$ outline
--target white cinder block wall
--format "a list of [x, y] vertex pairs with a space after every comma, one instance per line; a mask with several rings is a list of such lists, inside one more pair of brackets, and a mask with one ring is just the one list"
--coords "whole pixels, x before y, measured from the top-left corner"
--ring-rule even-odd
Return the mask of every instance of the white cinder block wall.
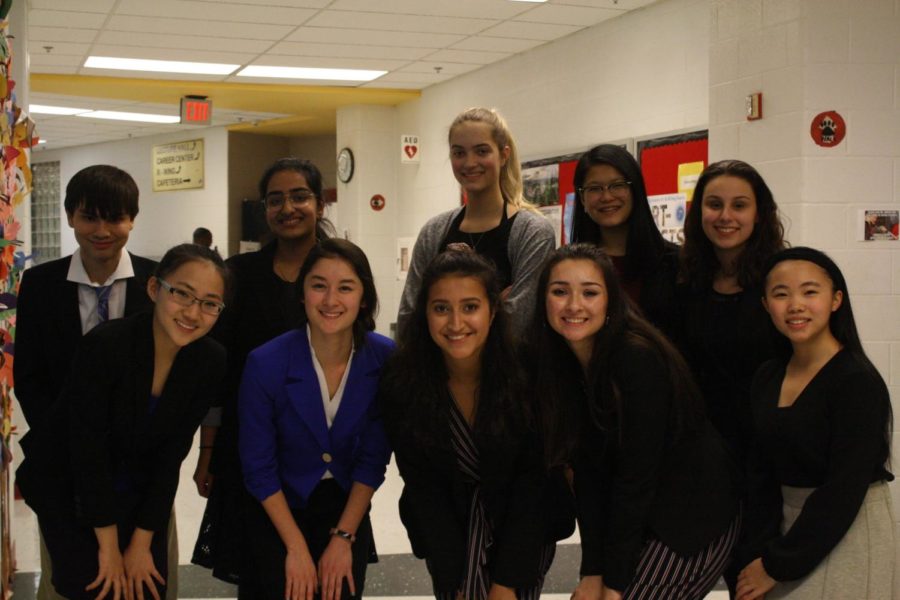
[[[900, 416], [900, 242], [859, 242], [858, 210], [900, 207], [900, 0], [711, 0], [710, 13], [710, 161], [739, 156], [761, 169], [789, 223], [788, 238], [792, 244], [819, 247], [835, 258], [847, 278], [857, 321], [867, 352], [888, 383], [894, 405], [895, 423], [894, 465], [899, 465], [900, 445], [896, 431]], [[832, 149], [815, 146], [809, 134], [812, 117], [825, 110], [837, 110], [847, 122], [846, 140]], [[765, 117], [760, 121], [746, 122], [743, 112], [745, 95], [762, 91]], [[895, 502], [900, 498], [900, 486], [894, 485]]]
[[[64, 224], [66, 216], [62, 206], [66, 185], [73, 175], [83, 168], [96, 164], [112, 164], [128, 172], [135, 180], [140, 191], [139, 211], [127, 248], [138, 255], [159, 259], [168, 248], [177, 244], [191, 241], [191, 234], [196, 227], [203, 226], [211, 230], [216, 244], [224, 249], [228, 246], [221, 242], [228, 239], [228, 135], [227, 129], [219, 127], [92, 145], [33, 153], [33, 163], [60, 161], [61, 257], [71, 254], [76, 246], [72, 230]], [[204, 138], [205, 162], [205, 184], [202, 189], [165, 192], [152, 192], [152, 145]]]

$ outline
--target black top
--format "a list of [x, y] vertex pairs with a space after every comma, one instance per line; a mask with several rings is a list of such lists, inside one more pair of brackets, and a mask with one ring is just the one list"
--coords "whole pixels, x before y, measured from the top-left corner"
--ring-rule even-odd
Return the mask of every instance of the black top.
[[632, 342], [612, 354], [612, 370], [618, 377], [622, 413], [618, 418], [607, 410], [603, 424], [596, 424], [585, 408], [577, 452], [573, 464], [582, 550], [581, 575], [602, 575], [608, 587], [622, 592], [634, 578], [641, 550], [648, 536], [655, 536], [672, 549], [685, 556], [695, 553], [726, 532], [737, 512], [737, 498], [734, 481], [735, 469], [720, 438], [708, 423], [703, 422], [697, 430], [674, 439], [672, 393], [665, 366], [655, 351]]
[[282, 334], [305, 323], [305, 314], [302, 302], [302, 289], [299, 283], [283, 281], [274, 272], [272, 267], [277, 244], [273, 241], [256, 252], [234, 255], [226, 261], [233, 278], [233, 298], [210, 334], [227, 348], [228, 365], [222, 394], [217, 403], [222, 406], [222, 421], [216, 438], [211, 470], [217, 476], [227, 475], [242, 481], [237, 443], [238, 427], [237, 407], [238, 391], [248, 354], [256, 348]]
[[[478, 430], [477, 417], [473, 438], [480, 454], [481, 496], [492, 529], [494, 542], [489, 551], [489, 571], [494, 582], [511, 587], [526, 588], [534, 586], [540, 575], [540, 555], [545, 543], [565, 538], [574, 531], [574, 510], [569, 496], [557, 485], [552, 484], [542, 465], [541, 448], [535, 433], [522, 429], [501, 438]], [[471, 479], [460, 471], [451, 443], [449, 393], [439, 409], [439, 433], [432, 444], [423, 447], [408, 424], [408, 395], [416, 392], [383, 390], [381, 403], [384, 413], [384, 422], [404, 484], [399, 504], [400, 517], [407, 531], [413, 552], [418, 558], [427, 558], [435, 592], [455, 592], [460, 589], [463, 580], [469, 513], [472, 497]]]
[[[33, 428], [45, 417], [49, 408], [59, 395], [82, 336], [82, 332], [77, 283], [68, 281], [67, 277], [72, 257], [68, 256], [30, 268], [23, 273], [17, 304], [14, 373], [15, 391], [28, 425]], [[153, 305], [146, 291], [148, 280], [157, 265], [154, 261], [130, 254], [134, 277], [126, 279], [124, 317], [130, 316]]]
[[[890, 452], [883, 433], [891, 414], [888, 390], [880, 376], [860, 363], [845, 349], [835, 355], [814, 377], [790, 407], [778, 408], [778, 402], [786, 366], [785, 361], [775, 360], [765, 363], [754, 378], [752, 390], [753, 414], [756, 442], [748, 473], [750, 496], [747, 529], [752, 536], [746, 561], [761, 556], [767, 573], [779, 581], [796, 580], [810, 573], [840, 541], [855, 519], [870, 484], [894, 478], [885, 467]], [[782, 512], [781, 485], [816, 489], [806, 501], [800, 515], [786, 535], [779, 535]]]
[[[25, 459], [17, 471], [17, 481], [26, 500], [38, 515], [72, 505], [77, 516], [92, 528], [115, 524], [121, 517], [121, 493], [139, 494], [134, 521], [135, 526], [160, 533], [167, 526], [179, 479], [180, 465], [189, 451], [195, 433], [224, 374], [224, 349], [210, 338], [201, 338], [178, 351], [155, 411], [149, 412], [154, 363], [152, 313], [146, 312], [128, 318], [101, 323], [84, 337], [62, 394], [50, 410], [45, 421], [30, 431], [22, 440]], [[128, 477], [129, 490], [116, 490], [116, 478]]]
[[721, 294], [711, 288], [702, 294], [691, 293], [686, 287], [679, 290], [679, 299], [685, 319], [675, 336], [676, 343], [688, 362], [706, 403], [707, 417], [723, 437], [741, 468], [746, 464], [746, 453], [750, 443], [751, 417], [749, 395], [754, 374], [762, 363], [775, 357], [778, 335], [761, 302], [762, 292], [757, 288], [749, 289], [733, 294]]
[[511, 217], [507, 216], [508, 205], [504, 204], [501, 221], [498, 226], [488, 231], [476, 233], [469, 233], [460, 231], [460, 225], [466, 214], [465, 210], [461, 211], [452, 222], [446, 237], [439, 247], [441, 251], [446, 250], [448, 244], [455, 243], [464, 243], [472, 247], [475, 252], [493, 262], [497, 270], [501, 289], [504, 289], [512, 284], [512, 267], [508, 254], [508, 243], [512, 224], [518, 213]]

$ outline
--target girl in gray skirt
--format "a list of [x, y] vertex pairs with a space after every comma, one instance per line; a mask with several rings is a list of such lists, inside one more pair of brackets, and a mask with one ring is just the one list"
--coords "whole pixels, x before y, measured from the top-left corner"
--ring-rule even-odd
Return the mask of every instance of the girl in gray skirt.
[[891, 404], [886, 384], [863, 351], [855, 325], [845, 280], [835, 263], [821, 251], [800, 247], [781, 251], [768, 262], [763, 302], [776, 328], [786, 339], [784, 357], [764, 363], [756, 374], [751, 391], [755, 444], [749, 469], [748, 543], [743, 554], [745, 564], [738, 581], [738, 600], [762, 598], [821, 599], [890, 599], [894, 570], [893, 516], [887, 482], [894, 478], [887, 468], [890, 452]]

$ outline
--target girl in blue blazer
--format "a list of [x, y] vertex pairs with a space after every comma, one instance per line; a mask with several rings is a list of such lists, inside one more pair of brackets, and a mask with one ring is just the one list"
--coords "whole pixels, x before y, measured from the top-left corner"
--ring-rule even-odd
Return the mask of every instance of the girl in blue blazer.
[[372, 331], [378, 302], [372, 273], [363, 251], [344, 239], [321, 240], [310, 252], [300, 272], [307, 327], [288, 332], [257, 348], [249, 355], [239, 393], [239, 449], [246, 487], [262, 507], [253, 506], [246, 518], [251, 532], [249, 569], [258, 574], [263, 599], [312, 599], [318, 586], [324, 599], [359, 597], [363, 591], [366, 565], [374, 543], [368, 514], [371, 497], [383, 480], [390, 453], [375, 402], [381, 367], [394, 347], [393, 341]]

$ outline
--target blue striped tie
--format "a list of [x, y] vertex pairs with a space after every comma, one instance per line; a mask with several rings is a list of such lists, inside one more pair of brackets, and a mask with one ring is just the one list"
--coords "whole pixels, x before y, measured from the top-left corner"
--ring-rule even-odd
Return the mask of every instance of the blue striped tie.
[[109, 319], [109, 297], [112, 285], [108, 285], [106, 286], [98, 286], [93, 288], [97, 295], [98, 302], [97, 309], [97, 313], [99, 318], [99, 322], [104, 322]]

